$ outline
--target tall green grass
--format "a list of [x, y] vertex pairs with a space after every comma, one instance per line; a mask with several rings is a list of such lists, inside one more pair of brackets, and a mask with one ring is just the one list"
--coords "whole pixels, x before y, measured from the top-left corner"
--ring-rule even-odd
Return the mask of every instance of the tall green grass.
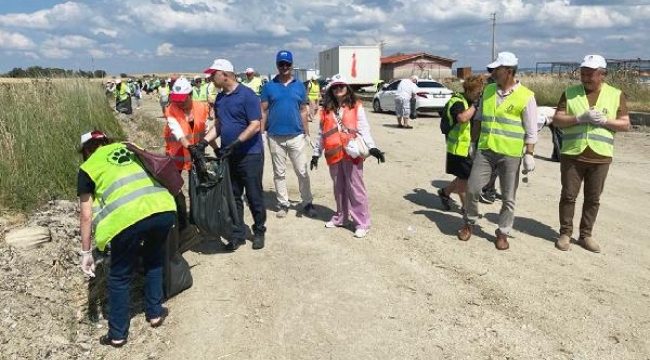
[[[558, 103], [561, 95], [568, 86], [580, 83], [578, 78], [572, 78], [547, 75], [535, 75], [521, 74], [518, 78], [524, 85], [533, 91], [538, 105], [555, 107]], [[622, 90], [626, 97], [626, 102], [629, 110], [638, 111], [650, 111], [650, 86], [638, 83], [635, 78], [621, 71], [610, 71], [605, 79], [607, 83]], [[462, 84], [458, 82], [444, 84], [454, 91], [462, 91]]]
[[0, 155], [0, 209], [27, 211], [34, 209], [44, 202], [55, 199], [76, 199], [77, 172], [81, 159], [78, 153], [80, 134], [99, 128], [106, 132], [108, 136], [120, 139], [125, 139], [123, 131], [107, 101], [106, 97], [100, 85], [84, 79], [67, 79], [50, 81], [34, 81], [27, 83], [0, 83]]

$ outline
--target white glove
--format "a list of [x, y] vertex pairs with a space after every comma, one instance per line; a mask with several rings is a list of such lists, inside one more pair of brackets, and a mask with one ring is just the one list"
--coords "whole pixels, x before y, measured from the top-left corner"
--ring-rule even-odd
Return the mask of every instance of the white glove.
[[598, 113], [593, 115], [591, 123], [595, 125], [605, 125], [607, 122], [607, 117], [599, 111], [595, 110], [593, 110], [597, 112]]
[[95, 277], [95, 264], [94, 259], [90, 250], [87, 252], [82, 251], [81, 256], [81, 269], [83, 273], [91, 277]]
[[578, 123], [596, 123], [597, 119], [598, 119], [602, 116], [604, 116], [600, 111], [593, 108], [592, 108], [580, 115], [576, 116]]
[[526, 153], [523, 158], [523, 161], [524, 173], [531, 172], [535, 170], [535, 162], [534, 157], [532, 154]]

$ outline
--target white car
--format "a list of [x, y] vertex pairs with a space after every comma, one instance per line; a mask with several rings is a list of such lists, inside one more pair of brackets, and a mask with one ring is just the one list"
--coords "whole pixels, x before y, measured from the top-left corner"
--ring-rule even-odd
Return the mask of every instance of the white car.
[[[442, 84], [436, 81], [430, 80], [419, 80], [417, 84], [418, 90], [416, 100], [416, 112], [434, 112], [441, 113], [454, 92], [446, 87]], [[373, 110], [376, 112], [391, 111], [395, 111], [395, 99], [398, 86], [401, 80], [397, 80], [385, 86], [373, 96]]]

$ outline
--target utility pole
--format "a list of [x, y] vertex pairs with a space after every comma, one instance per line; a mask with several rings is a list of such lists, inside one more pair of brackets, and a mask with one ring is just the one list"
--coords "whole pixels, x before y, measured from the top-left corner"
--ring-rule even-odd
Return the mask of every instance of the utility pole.
[[495, 59], [495, 40], [496, 20], [496, 12], [492, 13], [491, 12], [492, 28], [492, 38], [491, 57], [491, 61], [494, 61]]

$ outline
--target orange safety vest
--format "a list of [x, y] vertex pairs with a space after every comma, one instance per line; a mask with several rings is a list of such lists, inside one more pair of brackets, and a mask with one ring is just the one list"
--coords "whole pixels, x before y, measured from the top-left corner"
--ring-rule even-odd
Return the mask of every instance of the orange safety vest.
[[[188, 142], [192, 145], [196, 144], [205, 136], [206, 120], [208, 115], [207, 108], [204, 104], [197, 101], [192, 101], [191, 116], [194, 118], [192, 127], [186, 118], [184, 110], [176, 104], [172, 103], [166, 108], [165, 113], [166, 117], [172, 117], [178, 121]], [[179, 170], [187, 170], [191, 169], [191, 156], [189, 150], [184, 147], [176, 138], [167, 124], [164, 129], [165, 147], [166, 154], [172, 158]]]
[[320, 118], [321, 136], [325, 158], [328, 165], [334, 164], [342, 160], [351, 161], [356, 164], [361, 163], [364, 159], [360, 157], [355, 159], [351, 157], [345, 152], [344, 148], [350, 140], [356, 136], [360, 136], [357, 130], [357, 125], [358, 121], [357, 116], [358, 107], [361, 106], [361, 102], [357, 102], [353, 108], [343, 107], [342, 122], [348, 129], [350, 134], [340, 131], [337, 121], [332, 111], [327, 112], [323, 109], [320, 110]]

